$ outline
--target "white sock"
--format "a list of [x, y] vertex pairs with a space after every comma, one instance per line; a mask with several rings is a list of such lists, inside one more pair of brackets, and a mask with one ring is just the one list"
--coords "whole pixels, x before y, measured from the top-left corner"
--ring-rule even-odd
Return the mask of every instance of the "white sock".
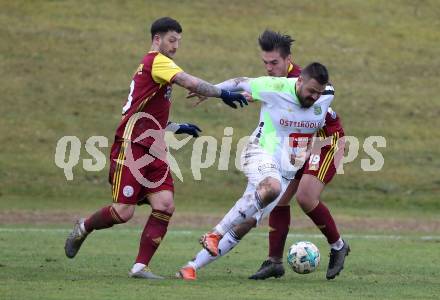
[[203, 249], [199, 251], [196, 256], [193, 260], [188, 262], [188, 265], [191, 266], [196, 269], [196, 270], [201, 268], [208, 264], [212, 261], [216, 260], [217, 257], [213, 256], [212, 256], [204, 249]]
[[219, 232], [222, 235], [224, 235], [234, 227], [240, 224], [245, 220], [253, 216], [257, 211], [262, 209], [261, 200], [260, 200], [257, 192], [254, 194], [248, 194], [239, 199], [236, 203], [217, 225], [215, 227], [215, 231]]
[[232, 231], [227, 232], [220, 241], [218, 247], [219, 252], [219, 256], [223, 256], [227, 254], [231, 250], [240, 242], [240, 240], [235, 233], [231, 230]]
[[139, 271], [143, 270], [146, 266], [145, 264], [139, 263], [135, 263], [132, 268], [131, 271], [133, 273], [139, 272]]
[[344, 244], [343, 240], [340, 238], [334, 243], [330, 244], [332, 250], [333, 249], [338, 251], [341, 250], [343, 248]]
[[192, 261], [188, 262], [188, 264], [197, 270], [203, 267], [216, 260], [220, 257], [225, 255], [241, 241], [237, 237], [233, 231], [228, 231], [222, 238], [219, 243], [218, 249], [219, 249], [219, 256], [212, 256], [204, 249], [201, 250]]

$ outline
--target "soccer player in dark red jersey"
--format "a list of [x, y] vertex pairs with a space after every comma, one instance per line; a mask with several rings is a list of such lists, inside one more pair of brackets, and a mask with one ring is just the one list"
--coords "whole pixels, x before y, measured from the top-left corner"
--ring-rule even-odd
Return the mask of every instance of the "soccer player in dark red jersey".
[[134, 278], [161, 279], [162, 277], [152, 273], [148, 266], [151, 259], [166, 234], [169, 221], [174, 211], [174, 202], [173, 198], [174, 188], [169, 165], [166, 158], [167, 151], [164, 139], [164, 130], [167, 128], [177, 133], [186, 133], [196, 136], [198, 131], [193, 125], [169, 123], [169, 112], [171, 104], [172, 83], [176, 83], [192, 92], [205, 96], [221, 98], [227, 105], [237, 109], [236, 102], [241, 106], [248, 104], [243, 95], [220, 89], [213, 85], [185, 72], [172, 60], [179, 46], [182, 30], [180, 24], [172, 18], [164, 17], [153, 22], [151, 29], [152, 46], [149, 52], [144, 56], [132, 78], [128, 98], [122, 110], [122, 118], [115, 134], [115, 140], [111, 150], [109, 180], [112, 186], [113, 203], [99, 210], [85, 219], [78, 220], [65, 242], [65, 252], [67, 257], [74, 258], [85, 239], [92, 231], [109, 228], [116, 224], [124, 223], [131, 219], [138, 204], [148, 203], [152, 210], [141, 236], [138, 255], [128, 275]]
[[[331, 247], [331, 252], [327, 278], [332, 279], [340, 272], [344, 264], [345, 257], [349, 251], [349, 246], [341, 239], [334, 221], [329, 211], [320, 199], [321, 193], [336, 173], [336, 168], [342, 156], [344, 148], [344, 142], [342, 138], [344, 133], [339, 117], [330, 109], [326, 115], [325, 126], [316, 134], [319, 138], [331, 140], [327, 145], [313, 152], [310, 158], [291, 182], [277, 205], [269, 215], [269, 255], [260, 268], [250, 279], [265, 279], [271, 277], [280, 277], [284, 275], [284, 268], [282, 262], [285, 243], [289, 229], [290, 221], [290, 202], [295, 194], [298, 202], [302, 209], [313, 221], [326, 237]], [[259, 44], [262, 51], [262, 60], [268, 75], [278, 77], [298, 77], [301, 73], [301, 68], [293, 62], [291, 54], [291, 45], [294, 40], [290, 36], [267, 30], [259, 37]], [[251, 219], [231, 229], [219, 242], [219, 256], [212, 256], [205, 250], [200, 251], [192, 261], [178, 271], [178, 277], [188, 280], [196, 280], [196, 270], [206, 265], [229, 252], [256, 224], [256, 219]], [[201, 103], [205, 99], [201, 97], [197, 104]]]

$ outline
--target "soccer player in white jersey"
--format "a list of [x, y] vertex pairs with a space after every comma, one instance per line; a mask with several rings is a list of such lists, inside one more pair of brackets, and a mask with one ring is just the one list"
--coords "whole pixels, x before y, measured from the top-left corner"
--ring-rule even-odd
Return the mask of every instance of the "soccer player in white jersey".
[[[285, 190], [290, 180], [294, 178], [295, 174], [303, 165], [307, 156], [313, 136], [323, 125], [326, 114], [334, 95], [334, 89], [328, 82], [328, 73], [326, 67], [319, 63], [312, 63], [303, 70], [299, 78], [269, 77], [251, 78], [238, 78], [225, 81], [217, 86], [231, 90], [240, 90], [250, 93], [253, 100], [262, 102], [259, 124], [252, 135], [242, 155], [242, 164], [243, 170], [248, 179], [248, 185], [243, 195], [212, 231], [203, 235], [200, 241], [204, 249], [198, 255], [206, 256], [206, 250], [213, 258], [219, 255], [218, 243], [223, 237], [228, 238], [229, 232], [234, 226], [253, 219], [258, 223], [275, 207]], [[190, 262], [178, 272], [178, 276], [184, 279], [192, 280], [196, 279], [197, 255], [195, 260]]]

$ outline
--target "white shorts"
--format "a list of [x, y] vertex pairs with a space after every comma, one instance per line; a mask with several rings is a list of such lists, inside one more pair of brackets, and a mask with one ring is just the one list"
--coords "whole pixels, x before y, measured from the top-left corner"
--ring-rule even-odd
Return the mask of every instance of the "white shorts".
[[242, 169], [248, 180], [248, 184], [242, 197], [236, 202], [239, 206], [241, 201], [246, 201], [253, 196], [259, 183], [267, 177], [271, 177], [277, 179], [281, 184], [281, 193], [274, 201], [264, 208], [256, 213], [253, 217], [257, 220], [258, 225], [261, 221], [261, 220], [268, 216], [273, 209], [278, 203], [286, 189], [290, 181], [282, 177], [280, 169], [278, 164], [271, 155], [258, 145], [250, 143], [246, 147], [243, 152], [241, 158]]
[[271, 177], [281, 181], [281, 174], [279, 165], [269, 153], [258, 145], [256, 144], [249, 143], [243, 151], [241, 157], [241, 166], [244, 173], [248, 179], [248, 183], [253, 186], [257, 187], [259, 183], [267, 177]]

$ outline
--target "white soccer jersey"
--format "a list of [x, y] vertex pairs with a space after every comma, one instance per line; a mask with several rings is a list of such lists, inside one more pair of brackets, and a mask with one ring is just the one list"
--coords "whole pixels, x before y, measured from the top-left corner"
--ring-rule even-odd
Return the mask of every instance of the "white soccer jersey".
[[258, 100], [262, 102], [259, 124], [251, 136], [250, 142], [254, 144], [258, 144], [273, 157], [279, 165], [282, 176], [288, 179], [293, 178], [295, 174], [303, 165], [305, 161], [307, 152], [315, 132], [324, 125], [325, 117], [329, 107], [334, 97], [334, 90], [331, 85], [327, 85], [325, 91], [317, 101], [309, 108], [302, 108], [295, 92], [295, 84], [298, 78], [271, 77], [264, 76], [250, 80], [250, 91], [254, 100]]

